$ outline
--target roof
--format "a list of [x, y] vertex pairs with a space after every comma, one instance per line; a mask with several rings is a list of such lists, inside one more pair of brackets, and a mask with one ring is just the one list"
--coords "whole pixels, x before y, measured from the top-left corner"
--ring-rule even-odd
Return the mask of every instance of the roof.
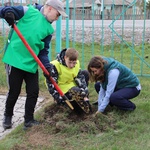
[[[82, 6], [87, 7], [91, 7], [93, 4], [92, 5], [93, 1], [96, 5], [97, 4], [101, 5], [102, 0], [71, 0], [69, 2], [69, 7], [72, 7], [70, 8], [75, 7], [84, 7]], [[104, 5], [112, 5], [114, 3], [116, 5], [123, 5], [123, 1], [121, 0], [103, 0], [104, 1]], [[132, 3], [134, 1], [132, 0], [124, 0], [124, 5], [128, 5]], [[66, 2], [64, 2], [65, 4], [66, 7]], [[138, 0], [137, 0], [135, 1], [140, 1]]]
[[3, 3], [1, 2], [5, 3], [9, 2], [16, 3], [26, 3], [26, 0], [12, 0], [14, 1], [10, 0], [0, 0], [0, 3]]
[[32, 1], [31, 3], [31, 0], [0, 0], [1, 5], [3, 1], [3, 3], [9, 3], [7, 2], [14, 3], [18, 3], [22, 4], [23, 2], [23, 4], [36, 3], [42, 3], [44, 0], [40, 0], [41, 1], [39, 2], [39, 0], [33, 0]]

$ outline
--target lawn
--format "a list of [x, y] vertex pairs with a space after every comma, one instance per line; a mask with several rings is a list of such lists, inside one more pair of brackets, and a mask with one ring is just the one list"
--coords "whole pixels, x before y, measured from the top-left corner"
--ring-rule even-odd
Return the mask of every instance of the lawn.
[[[47, 103], [43, 107], [43, 108], [36, 113], [36, 117], [41, 123], [40, 125], [32, 128], [26, 131], [23, 130], [23, 125], [19, 125], [16, 129], [0, 141], [0, 150], [63, 150], [61, 149], [70, 150], [117, 150], [150, 150], [150, 103], [149, 99], [150, 95], [149, 88], [150, 90], [149, 77], [139, 77], [142, 86], [142, 90], [139, 96], [133, 100], [137, 107], [134, 112], [128, 112], [120, 111], [113, 107], [109, 107], [105, 115], [100, 115], [96, 117], [94, 115], [97, 109], [97, 106], [92, 106], [94, 112], [90, 114], [83, 114], [79, 116], [67, 107], [62, 107], [55, 105], [44, 84], [44, 78], [41, 71], [40, 74], [40, 94], [46, 98]], [[121, 45], [117, 44], [115, 46], [114, 57], [120, 61], [123, 55], [123, 63], [129, 67], [133, 64], [130, 63], [134, 61], [133, 66], [133, 71], [137, 74], [141, 74], [141, 70], [148, 75], [150, 74], [150, 68], [143, 63], [142, 68], [141, 65], [142, 65], [140, 59], [136, 55], [132, 55], [130, 49], [124, 46], [124, 53], [120, 53], [119, 49]], [[82, 47], [79, 43], [75, 46], [80, 52], [80, 61], [84, 60], [83, 68], [86, 68], [87, 63], [92, 55], [91, 48], [87, 45], [84, 46], [84, 57], [83, 54]], [[1, 94], [4, 94], [7, 90], [6, 80], [4, 66], [1, 60], [0, 65], [0, 73], [1, 71], [0, 86]], [[89, 86], [90, 96], [90, 101], [93, 102], [97, 99], [97, 95], [91, 82]], [[104, 47], [103, 55], [110, 56], [111, 49], [110, 51], [111, 46], [108, 45]], [[144, 57], [147, 63], [150, 63], [149, 56], [147, 59], [149, 52], [145, 50]], [[100, 54], [99, 49], [101, 47], [97, 44], [95, 44], [95, 49], [94, 54]], [[141, 54], [140, 50], [140, 46], [136, 46], [136, 51], [139, 55]], [[24, 94], [24, 86], [23, 86], [21, 94]], [[2, 59], [3, 52], [1, 53], [0, 58]], [[146, 45], [147, 50], [150, 45]], [[134, 58], [131, 62], [131, 56]]]

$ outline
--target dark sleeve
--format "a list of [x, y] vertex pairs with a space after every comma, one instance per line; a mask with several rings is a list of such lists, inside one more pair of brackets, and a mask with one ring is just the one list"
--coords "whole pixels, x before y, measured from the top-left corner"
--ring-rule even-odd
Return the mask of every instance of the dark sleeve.
[[40, 11], [40, 9], [44, 6], [37, 3], [34, 3], [33, 6]]
[[[50, 65], [50, 61], [48, 56], [49, 52], [49, 47], [52, 37], [52, 35], [49, 35], [42, 40], [44, 43], [44, 48], [41, 50], [40, 51], [38, 55], [38, 57], [44, 66], [46, 68], [50, 68], [51, 66]], [[32, 5], [34, 6], [34, 7], [40, 11], [40, 10], [43, 6], [44, 5], [40, 5], [36, 3]]]
[[[47, 84], [49, 93], [51, 94], [54, 99], [58, 102], [61, 102], [62, 98], [58, 92], [55, 88], [53, 84], [51, 83], [52, 82], [47, 80]], [[58, 81], [58, 72], [55, 66], [53, 65], [51, 65], [51, 76], [57, 84]]]
[[47, 36], [44, 40], [42, 40], [44, 43], [44, 49], [42, 49], [39, 53], [38, 57], [42, 63], [45, 67], [46, 68], [50, 68], [51, 66], [50, 65], [50, 61], [48, 57], [49, 51], [49, 46], [52, 36], [53, 35], [51, 35]]
[[10, 6], [0, 7], [0, 17], [3, 18], [4, 18], [6, 12], [13, 12], [13, 13], [15, 16], [15, 20], [18, 20], [24, 16], [24, 10], [23, 6], [19, 5], [21, 6]]
[[78, 74], [76, 78], [74, 79], [77, 81], [75, 81], [79, 88], [81, 88], [85, 90], [87, 90], [87, 85], [85, 79], [85, 77], [82, 72], [81, 69], [80, 69]]

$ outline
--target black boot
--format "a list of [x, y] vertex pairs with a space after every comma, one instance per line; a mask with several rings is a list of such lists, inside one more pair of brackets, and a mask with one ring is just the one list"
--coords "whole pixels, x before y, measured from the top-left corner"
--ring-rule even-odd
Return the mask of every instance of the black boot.
[[6, 129], [10, 129], [12, 126], [12, 116], [4, 116], [3, 123], [3, 128]]
[[27, 121], [29, 122], [24, 122], [24, 130], [25, 130], [33, 126], [39, 125], [40, 123], [36, 120], [32, 119], [34, 120]]

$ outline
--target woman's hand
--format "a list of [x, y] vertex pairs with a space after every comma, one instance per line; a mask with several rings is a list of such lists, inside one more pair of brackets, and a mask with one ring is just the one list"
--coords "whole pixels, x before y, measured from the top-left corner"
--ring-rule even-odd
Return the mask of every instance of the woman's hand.
[[93, 117], [98, 117], [103, 115], [103, 113], [99, 111], [97, 111], [94, 115]]

